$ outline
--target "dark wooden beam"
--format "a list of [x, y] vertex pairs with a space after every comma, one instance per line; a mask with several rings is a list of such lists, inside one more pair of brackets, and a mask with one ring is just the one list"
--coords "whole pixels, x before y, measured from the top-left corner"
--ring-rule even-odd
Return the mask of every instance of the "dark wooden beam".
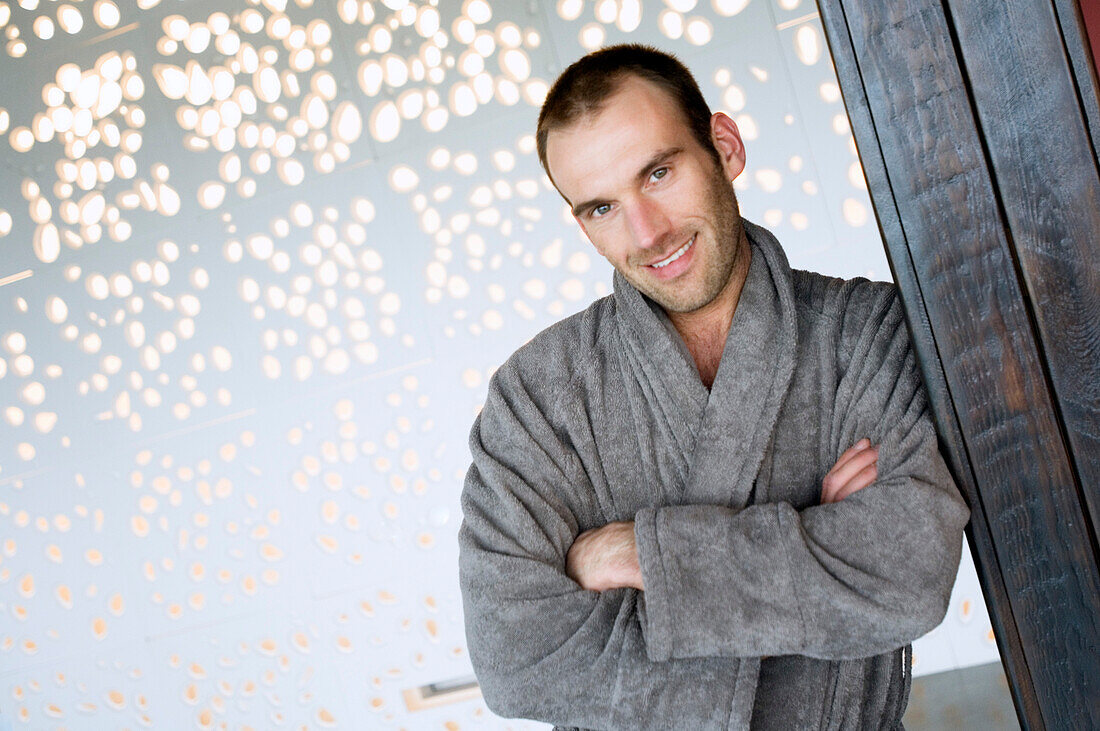
[[[1060, 39], [1063, 30], [1050, 0], [1014, 0], [1010, 3], [979, 2], [951, 3], [950, 10], [984, 144], [988, 154], [1011, 245], [1040, 342], [1039, 351], [1047, 371], [1076, 472], [1095, 535], [1100, 526], [1100, 175], [1092, 149], [1085, 111], [1077, 91], [1073, 66], [1060, 43], [1034, 42], [1036, 38]], [[1091, 83], [1091, 74], [1082, 82]]]
[[[976, 14], [1020, 12], [1016, 3], [974, 0], [956, 12], [970, 13], [962, 31], [942, 0], [818, 0], [867, 180], [943, 439], [945, 453], [972, 508], [971, 542], [1022, 724], [1029, 728], [1100, 727], [1100, 578], [1088, 496], [1097, 486], [1082, 479], [1092, 469], [1095, 411], [1097, 324], [1094, 241], [1089, 235], [1100, 205], [1077, 217], [1064, 208], [1089, 200], [1097, 182], [1096, 161], [1079, 94], [1063, 92], [1075, 82], [1065, 58], [1061, 32], [1049, 4], [1045, 26], [1033, 18], [1018, 34], [998, 32]], [[1061, 108], [1045, 109], [1053, 102], [1028, 87], [1051, 69], [1032, 59], [1033, 74], [1017, 67], [1018, 57], [988, 47], [1017, 37], [1028, 39], [1018, 52], [1061, 61]], [[1019, 149], [1032, 136], [1050, 135], [1050, 145], [1065, 144], [1067, 123], [1073, 130], [1073, 148], [1065, 151], [1065, 175], [1048, 158]], [[975, 100], [973, 85], [992, 87], [993, 96]], [[1010, 109], [1013, 95], [1041, 109]], [[1000, 21], [1009, 24], [1027, 22], [1023, 13]], [[1071, 336], [1056, 342], [1059, 328], [1072, 328]], [[988, 78], [974, 81], [975, 63]]]

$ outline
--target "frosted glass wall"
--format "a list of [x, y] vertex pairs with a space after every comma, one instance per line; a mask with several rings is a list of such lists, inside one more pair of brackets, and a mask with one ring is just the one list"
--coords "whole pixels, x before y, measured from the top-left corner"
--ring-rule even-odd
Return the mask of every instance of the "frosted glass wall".
[[[610, 270], [584, 239], [537, 165], [532, 134], [539, 104], [560, 68], [589, 49], [628, 39], [673, 50], [695, 71], [710, 101], [736, 118], [748, 149], [748, 168], [736, 184], [744, 214], [776, 232], [794, 265], [844, 276], [890, 277], [814, 4], [805, 0], [413, 1], [0, 1], [0, 596], [0, 728], [504, 728], [474, 694], [457, 692], [421, 709], [416, 688], [469, 676], [457, 580], [458, 495], [468, 460], [466, 436], [494, 367], [535, 332], [609, 291]], [[917, 673], [994, 660], [997, 655], [972, 567], [967, 558], [944, 626], [916, 645]]]

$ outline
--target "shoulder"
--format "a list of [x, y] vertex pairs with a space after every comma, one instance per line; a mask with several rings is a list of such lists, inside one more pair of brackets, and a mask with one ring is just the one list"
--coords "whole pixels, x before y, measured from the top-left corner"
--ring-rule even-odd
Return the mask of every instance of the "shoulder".
[[829, 348], [833, 352], [841, 369], [846, 369], [851, 359], [869, 355], [871, 351], [882, 348], [907, 350], [909, 341], [908, 332], [896, 286], [892, 283], [871, 281], [861, 278], [845, 280], [812, 272], [793, 270], [792, 275], [794, 293], [802, 337]]
[[607, 344], [615, 329], [615, 304], [613, 296], [606, 296], [594, 302], [584, 310], [555, 323], [537, 334], [512, 354], [494, 375], [489, 389], [509, 391], [520, 389], [532, 399], [549, 406], [569, 389], [570, 384], [585, 377], [604, 360], [608, 349]]
[[897, 288], [893, 283], [872, 281], [863, 278], [843, 279], [803, 270], [792, 270], [792, 281], [796, 305], [800, 311], [809, 311], [838, 321], [849, 320], [861, 321], [893, 306], [897, 301]]

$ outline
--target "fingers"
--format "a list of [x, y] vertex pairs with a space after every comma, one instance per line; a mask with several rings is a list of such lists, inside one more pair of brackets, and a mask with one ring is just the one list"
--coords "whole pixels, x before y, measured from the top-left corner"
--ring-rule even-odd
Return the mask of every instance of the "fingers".
[[834, 466], [830, 469], [830, 473], [853, 456], [870, 446], [871, 442], [868, 438], [862, 438], [841, 454]]
[[821, 503], [836, 502], [856, 491], [871, 484], [877, 477], [878, 446], [871, 446], [869, 439], [862, 439], [844, 452], [823, 480]]
[[835, 493], [834, 501], [838, 502], [853, 493], [872, 484], [877, 477], [877, 463], [872, 463], [859, 472], [846, 484]]
[[[841, 455], [825, 477], [830, 478], [837, 486], [847, 484], [849, 479], [853, 478], [863, 468], [876, 462], [879, 457], [879, 447], [871, 446], [869, 440], [862, 440]], [[858, 446], [866, 441], [863, 447]]]

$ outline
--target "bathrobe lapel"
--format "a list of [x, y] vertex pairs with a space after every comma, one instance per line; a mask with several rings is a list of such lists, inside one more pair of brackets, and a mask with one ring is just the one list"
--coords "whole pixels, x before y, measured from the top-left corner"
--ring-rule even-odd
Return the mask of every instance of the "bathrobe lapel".
[[769, 446], [774, 428], [794, 370], [797, 338], [790, 270], [780, 247], [770, 233], [744, 222], [753, 245], [750, 270], [740, 298], [697, 438], [689, 476], [681, 502], [688, 504], [723, 504], [738, 509], [748, 504], [761, 463]]
[[689, 475], [697, 435], [709, 395], [699, 378], [692, 358], [665, 313], [616, 273], [614, 280], [621, 377], [620, 409], [629, 410], [623, 417], [630, 423], [632, 434], [623, 433], [604, 447], [604, 466], [612, 483], [625, 489], [615, 491], [615, 502], [622, 519], [629, 519], [642, 507], [677, 504]]
[[722, 360], [711, 392], [703, 386], [689, 352], [665, 313], [615, 273], [615, 296], [621, 346], [625, 407], [630, 409], [642, 471], [650, 483], [643, 501], [652, 504], [719, 504], [742, 508], [751, 498], [753, 484], [767, 448], [793, 372], [797, 338], [790, 270], [781, 248], [769, 232], [744, 221], [752, 247], [750, 270], [724, 349]]

